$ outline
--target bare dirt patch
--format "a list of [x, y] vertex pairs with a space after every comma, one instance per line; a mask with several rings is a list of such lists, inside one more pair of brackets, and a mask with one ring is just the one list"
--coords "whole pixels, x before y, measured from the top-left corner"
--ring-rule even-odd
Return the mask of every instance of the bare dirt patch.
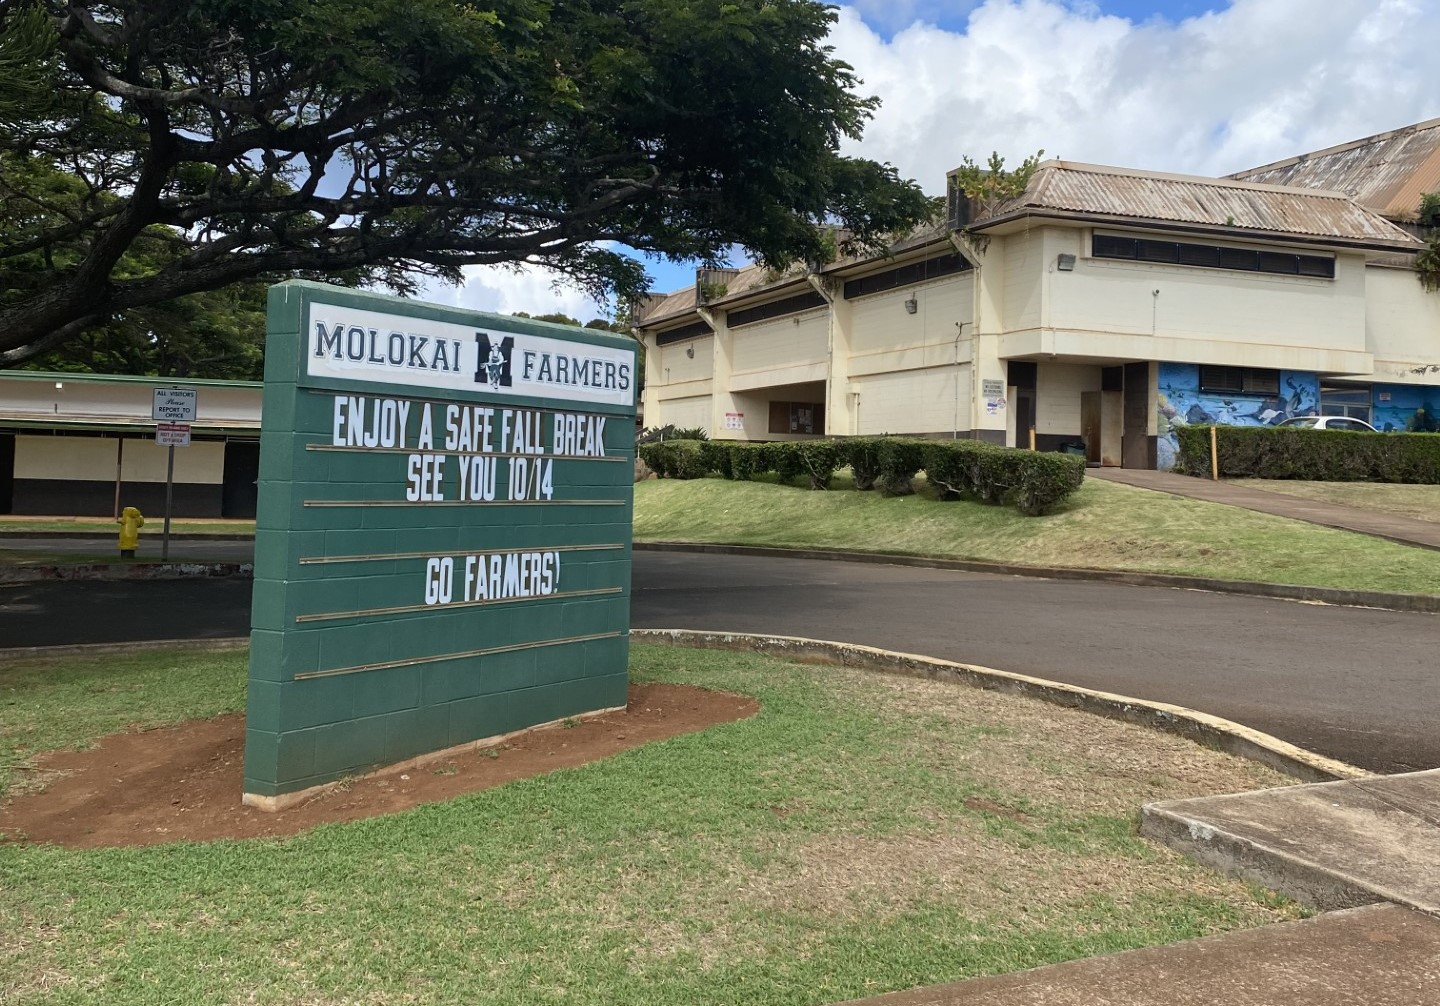
[[753, 715], [759, 705], [749, 697], [681, 685], [632, 685], [626, 710], [527, 732], [498, 747], [472, 751], [399, 772], [389, 772], [348, 780], [300, 805], [274, 814], [242, 806], [244, 718], [237, 714], [136, 733], [114, 734], [87, 751], [50, 753], [37, 759], [33, 770], [48, 781], [43, 791], [19, 794], [0, 811], [0, 837], [81, 848], [148, 845], [172, 842], [294, 835], [324, 823], [357, 820], [436, 802], [558, 769], [582, 765], [634, 747]]

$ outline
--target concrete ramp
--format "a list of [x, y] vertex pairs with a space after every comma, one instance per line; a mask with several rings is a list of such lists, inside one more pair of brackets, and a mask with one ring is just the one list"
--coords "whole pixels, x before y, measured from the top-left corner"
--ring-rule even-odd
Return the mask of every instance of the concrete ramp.
[[1217, 870], [1265, 885], [1313, 907], [1326, 910], [1387, 901], [1440, 916], [1440, 770], [1427, 771], [1151, 804], [1142, 809], [1141, 833], [1178, 850]]

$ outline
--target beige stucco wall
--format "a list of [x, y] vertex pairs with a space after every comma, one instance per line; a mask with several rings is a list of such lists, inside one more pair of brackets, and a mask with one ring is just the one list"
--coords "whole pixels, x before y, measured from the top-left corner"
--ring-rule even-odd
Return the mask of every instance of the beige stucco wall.
[[1048, 253], [1053, 258], [1053, 252], [1046, 245], [1055, 243], [1054, 228], [1037, 228], [997, 239], [1001, 247], [986, 256], [992, 273], [998, 265], [1002, 287], [998, 301], [1000, 308], [999, 328], [1009, 332], [1042, 326], [1042, 262]]
[[[829, 309], [822, 307], [773, 320], [729, 329], [733, 343], [733, 376], [739, 378], [755, 374], [776, 375], [764, 379], [763, 384], [780, 384], [797, 383], [796, 377], [776, 373], [789, 369], [828, 363]], [[756, 386], [742, 380], [741, 384]]]
[[649, 426], [673, 425], [681, 428], [694, 427], [703, 427], [711, 434], [711, 400], [709, 394], [705, 395], [660, 400], [660, 416], [654, 420], [646, 419]]
[[692, 380], [709, 378], [713, 362], [714, 338], [710, 336], [668, 344], [655, 350], [656, 357], [663, 384], [671, 384]]
[[942, 433], [970, 429], [970, 367], [968, 362], [960, 365], [868, 375], [851, 378], [850, 390], [858, 395], [858, 433], [863, 434]]
[[184, 382], [95, 382], [60, 376], [53, 380], [11, 379], [0, 376], [0, 416], [24, 419], [51, 419], [73, 422], [77, 421], [150, 423], [154, 388], [171, 386], [194, 387], [197, 393], [197, 426], [260, 426], [261, 388], [235, 388], [188, 385]]
[[1374, 355], [1373, 379], [1378, 382], [1408, 384], [1440, 384], [1440, 292], [1427, 293], [1409, 268], [1370, 267], [1366, 272], [1366, 336], [1369, 349]]
[[[861, 363], [864, 372], [875, 373], [921, 365], [933, 365], [934, 360], [925, 361], [913, 352], [920, 347], [943, 347], [951, 356], [959, 322], [969, 324], [973, 318], [973, 288], [970, 274], [963, 274], [850, 300], [852, 328], [850, 339], [852, 368]], [[916, 302], [916, 314], [909, 315], [903, 305], [913, 296]]]
[[[1164, 351], [1131, 353], [1131, 357], [1207, 363], [1218, 348], [1233, 365], [1304, 367], [1303, 352], [1366, 353], [1366, 271], [1362, 254], [1337, 254], [1335, 280], [1090, 258], [1090, 230], [1045, 228], [1038, 241], [1034, 233], [1006, 238], [1028, 249], [1041, 244], [1044, 254], [1026, 259], [1044, 293], [1044, 312], [1031, 310], [1028, 301], [1012, 314], [1008, 280], [1004, 330], [1012, 332], [1038, 325], [1076, 336], [1113, 335], [1153, 339]], [[1076, 268], [1068, 273], [1055, 270], [1055, 258], [1063, 252], [1077, 255]], [[1324, 369], [1318, 358], [1311, 365]], [[1239, 247], [1265, 247], [1232, 243]]]
[[[18, 479], [114, 481], [119, 440], [113, 437], [17, 436], [14, 475]], [[224, 446], [223, 442], [193, 442], [190, 447], [176, 448], [174, 479], [177, 483], [219, 485], [223, 482]], [[122, 477], [125, 481], [165, 483], [168, 450], [149, 440], [128, 437], [124, 443]]]
[[1036, 373], [1036, 429], [1038, 434], [1051, 434], [1078, 435], [1081, 430], [1081, 393], [1089, 391], [1099, 391], [1101, 387], [1101, 368], [1096, 365], [1083, 365], [1052, 363], [1040, 363]]

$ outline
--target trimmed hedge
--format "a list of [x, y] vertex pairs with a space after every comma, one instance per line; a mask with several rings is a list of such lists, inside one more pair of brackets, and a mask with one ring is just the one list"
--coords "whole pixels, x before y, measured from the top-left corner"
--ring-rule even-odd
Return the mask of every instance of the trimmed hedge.
[[[1218, 426], [1216, 430], [1220, 473], [1223, 477], [1309, 480], [1314, 481], [1370, 481], [1390, 483], [1440, 484], [1440, 434], [1408, 433], [1362, 433], [1334, 430], [1310, 430], [1297, 428]], [[1210, 474], [1210, 426], [1177, 427], [1176, 431], [1180, 447], [1175, 468], [1179, 472], [1208, 478]]]
[[705, 442], [693, 440], [668, 440], [659, 442], [637, 445], [637, 451], [647, 466], [660, 478], [694, 479], [703, 477], [712, 470], [707, 464], [704, 455]]
[[847, 465], [851, 469], [854, 488], [858, 491], [869, 491], [875, 489], [875, 484], [881, 473], [881, 447], [886, 438], [876, 437], [856, 436], [837, 442], [843, 465]]
[[882, 494], [888, 496], [901, 496], [914, 494], [913, 478], [924, 466], [924, 445], [928, 442], [915, 438], [896, 438], [882, 438], [879, 449], [879, 473], [877, 484]]
[[748, 480], [763, 472], [774, 472], [781, 483], [789, 483], [805, 476], [811, 489], [827, 490], [837, 468], [850, 465], [858, 489], [878, 486], [885, 495], [912, 495], [914, 478], [922, 469], [942, 500], [973, 498], [992, 505], [1010, 504], [1029, 516], [1046, 513], [1076, 490], [1084, 480], [1083, 458], [1000, 447], [973, 440], [937, 440], [891, 437], [867, 437], [850, 439], [760, 443], [729, 441], [669, 440], [637, 446], [640, 456], [660, 478], [695, 479], [717, 471], [730, 480]]
[[943, 499], [956, 499], [969, 496], [991, 505], [1010, 503], [1028, 515], [1039, 515], [1047, 512], [1082, 485], [1085, 470], [1083, 459], [1064, 455], [1006, 448], [975, 441], [925, 441], [922, 446], [923, 466], [928, 480]]

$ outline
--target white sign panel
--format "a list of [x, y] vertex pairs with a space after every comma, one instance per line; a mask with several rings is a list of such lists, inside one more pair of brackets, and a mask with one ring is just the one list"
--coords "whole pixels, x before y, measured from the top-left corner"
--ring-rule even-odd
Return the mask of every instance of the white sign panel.
[[724, 429], [731, 430], [743, 431], [744, 427], [744, 412], [726, 412], [725, 416]]
[[159, 423], [156, 428], [156, 443], [161, 446], [188, 447], [191, 443], [191, 432], [189, 424]]
[[500, 398], [509, 395], [624, 405], [634, 404], [636, 379], [632, 354], [623, 350], [525, 334], [316, 303], [308, 306], [304, 351], [307, 375], [425, 388], [490, 393]]
[[982, 396], [986, 398], [998, 398], [1004, 395], [1005, 391], [1004, 381], [995, 379], [982, 379]]
[[195, 422], [197, 413], [197, 394], [194, 389], [180, 388], [155, 388], [152, 406], [152, 419], [161, 423], [183, 423], [187, 424]]

